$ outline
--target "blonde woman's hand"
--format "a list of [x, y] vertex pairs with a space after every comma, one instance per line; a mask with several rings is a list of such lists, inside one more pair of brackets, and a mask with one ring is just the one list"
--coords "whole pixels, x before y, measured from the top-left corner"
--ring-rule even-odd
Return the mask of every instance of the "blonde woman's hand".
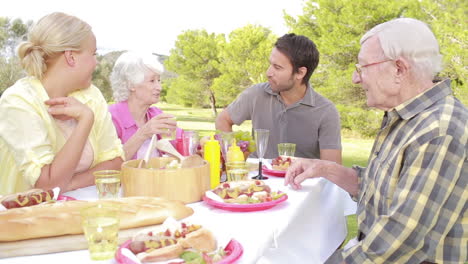
[[156, 116], [151, 119], [140, 129], [145, 138], [151, 137], [154, 134], [158, 134], [165, 133], [169, 130], [175, 131], [177, 126], [177, 121], [175, 120], [175, 116], [168, 114], [163, 113]]
[[75, 119], [78, 121], [86, 119], [87, 120], [94, 120], [94, 114], [92, 110], [86, 105], [80, 102], [72, 97], [58, 97], [45, 101], [45, 104], [49, 106], [48, 112], [55, 118], [61, 120]]

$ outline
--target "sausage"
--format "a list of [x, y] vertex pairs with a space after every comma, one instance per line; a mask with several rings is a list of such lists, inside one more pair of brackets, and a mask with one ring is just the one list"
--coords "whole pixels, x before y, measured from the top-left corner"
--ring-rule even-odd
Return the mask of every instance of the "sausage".
[[17, 208], [36, 205], [48, 201], [53, 200], [54, 194], [53, 190], [49, 190], [45, 191], [40, 189], [33, 189], [26, 192], [11, 194], [0, 198], [1, 203], [4, 207], [8, 209]]
[[199, 225], [186, 225], [185, 223], [181, 223], [180, 227], [176, 230], [172, 232], [168, 229], [164, 230], [158, 229], [152, 231], [144, 234], [140, 234], [134, 237], [133, 241], [130, 243], [129, 248], [142, 262], [149, 262], [165, 260], [176, 258], [186, 249], [191, 248], [205, 252], [210, 252], [216, 249], [217, 245], [216, 240], [213, 235], [209, 230], [203, 228]]

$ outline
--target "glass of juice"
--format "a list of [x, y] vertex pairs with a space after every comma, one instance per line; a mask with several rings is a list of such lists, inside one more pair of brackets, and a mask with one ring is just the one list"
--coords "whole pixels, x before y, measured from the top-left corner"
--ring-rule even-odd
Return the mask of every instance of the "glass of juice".
[[295, 156], [296, 144], [292, 143], [279, 143], [277, 146], [279, 156], [283, 158], [292, 157], [294, 157]]
[[110, 199], [119, 197], [121, 182], [120, 180], [121, 172], [117, 170], [100, 170], [93, 173], [95, 177], [95, 182], [99, 198], [100, 199]]
[[244, 161], [236, 161], [234, 162], [230, 162], [226, 163], [226, 171], [227, 181], [236, 181], [249, 179], [248, 178], [249, 171], [247, 167], [247, 163]]
[[94, 260], [105, 260], [113, 258], [118, 245], [119, 215], [120, 208], [118, 206], [107, 204], [98, 204], [84, 209], [81, 211], [82, 225], [83, 231], [87, 241], [91, 259]]

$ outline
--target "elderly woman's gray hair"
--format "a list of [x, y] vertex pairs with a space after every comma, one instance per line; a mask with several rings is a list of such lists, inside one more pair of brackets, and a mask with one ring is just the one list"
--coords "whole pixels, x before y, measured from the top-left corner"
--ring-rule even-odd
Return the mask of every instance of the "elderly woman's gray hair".
[[116, 102], [126, 101], [128, 98], [132, 87], [144, 81], [145, 75], [151, 72], [161, 75], [163, 71], [163, 67], [155, 55], [147, 54], [140, 54], [133, 52], [125, 52], [116, 61], [110, 76], [110, 81], [113, 92], [113, 96]]
[[386, 58], [396, 60], [400, 56], [409, 60], [413, 65], [416, 74], [424, 78], [433, 78], [436, 74], [442, 70], [442, 55], [440, 54], [438, 42], [428, 25], [421, 21], [410, 18], [399, 18], [378, 25], [373, 28], [361, 38], [361, 44], [371, 37], [376, 36], [378, 37], [383, 51]]

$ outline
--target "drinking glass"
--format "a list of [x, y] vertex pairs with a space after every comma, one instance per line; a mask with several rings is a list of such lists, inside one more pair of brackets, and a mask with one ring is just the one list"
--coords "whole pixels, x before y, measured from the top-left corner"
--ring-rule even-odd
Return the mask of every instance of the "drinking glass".
[[199, 140], [198, 137], [198, 135], [196, 131], [184, 131], [183, 136], [183, 151], [182, 155], [187, 156], [193, 155], [196, 154]]
[[256, 176], [251, 178], [254, 179], [268, 179], [262, 175], [262, 162], [268, 145], [269, 131], [270, 130], [264, 129], [255, 129], [255, 140], [257, 148], [257, 153], [259, 160], [259, 174]]
[[165, 132], [158, 134], [162, 137], [160, 138], [163, 139], [174, 140], [175, 138], [176, 130], [174, 129], [165, 129]]
[[90, 254], [91, 260], [104, 260], [113, 258], [118, 245], [119, 215], [120, 207], [108, 204], [99, 204], [82, 210], [81, 209], [82, 226], [86, 239], [88, 242], [88, 247]]
[[96, 188], [98, 193], [99, 199], [110, 199], [119, 197], [121, 182], [121, 172], [117, 170], [100, 170], [94, 172]]
[[279, 143], [277, 146], [278, 151], [278, 155], [283, 158], [292, 157], [294, 157], [295, 154], [296, 144], [292, 143]]
[[221, 153], [224, 160], [227, 161], [227, 152], [229, 148], [229, 147], [232, 143], [232, 141], [234, 138], [234, 136], [232, 132], [221, 132], [220, 135], [219, 142], [220, 140]]
[[249, 171], [248, 172], [247, 163], [244, 161], [236, 161], [234, 162], [227, 162], [226, 165], [226, 171], [227, 181], [232, 181], [247, 180]]

